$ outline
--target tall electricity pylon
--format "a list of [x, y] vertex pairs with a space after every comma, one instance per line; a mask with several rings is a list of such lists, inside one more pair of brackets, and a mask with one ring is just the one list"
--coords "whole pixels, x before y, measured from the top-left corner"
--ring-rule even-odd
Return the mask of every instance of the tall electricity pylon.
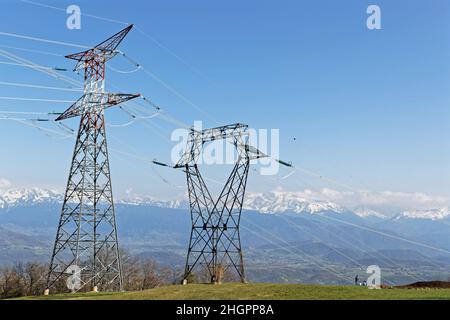
[[[245, 282], [245, 275], [239, 227], [247, 180], [251, 160], [268, 156], [248, 144], [249, 135], [247, 125], [238, 123], [200, 131], [194, 129], [190, 130], [186, 151], [174, 168], [181, 168], [186, 172], [192, 225], [190, 239], [185, 268], [184, 278], [185, 282], [194, 269], [207, 270], [211, 283], [221, 283], [224, 273], [232, 273], [238, 276], [241, 282]], [[197, 164], [204, 144], [221, 139], [225, 139], [233, 143], [237, 152], [237, 159], [229, 177], [226, 182], [217, 200], [213, 200], [209, 190], [203, 179]]]
[[105, 64], [117, 54], [116, 48], [132, 28], [132, 24], [98, 45], [85, 51], [65, 57], [77, 61], [74, 71], [84, 70], [84, 95], [55, 120], [58, 121], [80, 116], [80, 123], [67, 185], [47, 280], [47, 295], [50, 288], [66, 279], [69, 289], [78, 290], [90, 283], [92, 290], [122, 290], [122, 274], [111, 182], [105, 127], [104, 109], [138, 97], [139, 94], [105, 93]]

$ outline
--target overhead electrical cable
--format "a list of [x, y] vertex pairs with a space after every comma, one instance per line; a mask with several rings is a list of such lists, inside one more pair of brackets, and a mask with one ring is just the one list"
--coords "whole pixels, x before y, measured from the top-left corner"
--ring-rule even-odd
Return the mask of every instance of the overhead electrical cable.
[[[450, 251], [445, 249], [436, 247], [431, 245], [408, 239], [400, 236], [391, 234], [365, 226], [360, 225], [333, 217], [330, 217], [323, 215], [319, 217], [335, 221], [336, 222], [340, 222], [347, 225], [381, 235], [394, 239], [426, 248], [444, 253], [450, 254]], [[320, 195], [324, 197], [331, 201], [334, 201], [324, 193]], [[353, 211], [352, 210], [341, 205], [345, 209], [349, 211]]]
[[[126, 56], [128, 61], [135, 66], [138, 67], [146, 74], [165, 88], [170, 92], [176, 96], [181, 100], [192, 107], [196, 110], [201, 113], [206, 117], [212, 122], [218, 124], [219, 122], [214, 119], [209, 113], [205, 111], [173, 87], [152, 72], [146, 69], [142, 64], [138, 63], [133, 59], [129, 58], [129, 56]], [[120, 52], [121, 54], [125, 56], [124, 52]]]
[[0, 36], [5, 36], [17, 38], [26, 40], [30, 40], [35, 41], [47, 43], [58, 45], [68, 46], [73, 47], [85, 49], [90, 47], [77, 44], [59, 41], [52, 40], [41, 38], [23, 35], [18, 34], [14, 33], [4, 32], [0, 31]]
[[19, 111], [0, 111], [0, 114], [13, 114], [30, 115], [48, 115], [51, 113], [45, 112], [37, 112]]
[[[319, 241], [320, 243], [329, 248], [333, 251], [344, 257], [348, 260], [352, 262], [357, 266], [362, 267], [361, 263], [343, 252], [337, 248], [333, 247], [334, 246], [329, 245], [317, 236], [317, 235], [313, 234], [300, 225], [294, 222], [283, 215], [279, 215], [280, 217], [290, 225], [304, 233], [308, 234], [312, 237]], [[416, 281], [423, 281], [423, 279], [417, 278], [415, 275], [407, 274]], [[391, 285], [393, 283], [389, 281]]]
[[120, 70], [113, 67], [109, 65], [107, 65], [107, 69], [108, 68], [115, 72], [123, 74], [129, 74], [134, 73], [140, 70], [141, 69], [140, 66], [135, 68], [135, 69], [124, 71], [126, 70]]
[[[351, 278], [344, 275], [340, 272], [331, 267], [326, 265], [318, 259], [304, 252], [304, 251], [297, 247], [293, 250], [294, 249], [289, 249], [292, 245], [270, 232], [265, 229], [260, 227], [254, 223], [242, 216], [242, 219], [251, 224], [252, 228], [247, 227], [243, 224], [243, 228], [249, 232], [271, 243], [279, 248], [303, 259], [307, 258], [309, 262], [311, 262], [320, 268], [333, 274], [337, 277], [347, 282], [351, 281]], [[271, 236], [271, 238], [277, 241], [272, 241], [267, 238], [264, 234]], [[254, 227], [258, 228], [260, 230], [255, 230]], [[280, 242], [285, 243], [281, 246]], [[300, 254], [295, 251], [302, 252]]]
[[17, 66], [21, 67], [30, 68], [35, 68], [47, 70], [56, 70], [56, 68], [55, 67], [39, 66], [26, 64], [20, 63], [16, 63], [10, 62], [0, 61], [0, 64], [3, 65]]
[[23, 58], [11, 53], [4, 50], [0, 50], [0, 55], [5, 57], [15, 62], [22, 64], [30, 65], [30, 67], [39, 72], [44, 73], [52, 77], [70, 84], [70, 88], [74, 87], [78, 88], [83, 84], [79, 81], [61, 74], [57, 72], [54, 70], [50, 70], [42, 68], [42, 66], [32, 62], [32, 61]]
[[[158, 40], [153, 36], [152, 36], [137, 25], [134, 25], [135, 29], [142, 35], [153, 42], [157, 46], [165, 51], [170, 55], [183, 64], [189, 69], [202, 77], [210, 82], [211, 80], [203, 73], [182, 58], [166, 46], [164, 45]], [[130, 23], [114, 19], [99, 16], [85, 13], [84, 12], [80, 15], [103, 21], [115, 23], [122, 25], [130, 25]], [[21, 0], [22, 2], [33, 5], [55, 10], [66, 13], [66, 9], [53, 6], [33, 1], [27, 0]]]
[[43, 102], [62, 103], [73, 103], [76, 101], [68, 100], [63, 100], [51, 99], [35, 98], [17, 97], [12, 97], [0, 96], [0, 99], [7, 100], [11, 100], [28, 101]]
[[52, 56], [60, 57], [64, 57], [64, 55], [62, 54], [58, 54], [46, 51], [32, 49], [14, 46], [0, 45], [0, 48], [22, 51], [26, 52], [35, 53]]
[[0, 85], [10, 86], [23, 87], [41, 89], [56, 90], [63, 91], [82, 92], [83, 92], [83, 88], [71, 88], [57, 87], [40, 85], [21, 83], [20, 83], [0, 81]]
[[[24, 66], [32, 68], [36, 70], [41, 71], [53, 77], [64, 81], [74, 85], [78, 86], [82, 84], [81, 82], [65, 76], [59, 74], [55, 72], [58, 68], [52, 67], [54, 68], [39, 65], [4, 50], [0, 50], [0, 54], [16, 62], [16, 66]], [[211, 117], [200, 108], [191, 101], [184, 96], [175, 89], [156, 76], [157, 75], [152, 74], [152, 77], [174, 94], [186, 103], [208, 116], [211, 120]], [[185, 127], [189, 127], [187, 125], [164, 112], [161, 118], [165, 118], [168, 121], [174, 123], [178, 125], [182, 124], [184, 128]], [[136, 66], [137, 69], [143, 69], [144, 73], [151, 74], [149, 71], [145, 70], [142, 66], [126, 55], [122, 52], [120, 52], [129, 62]], [[31, 40], [35, 40], [37, 39], [57, 44], [70, 44], [68, 43], [33, 37], [23, 36], [23, 39]], [[145, 102], [149, 103], [148, 99], [144, 98]], [[213, 120], [212, 121], [217, 123], [217, 121]], [[74, 44], [72, 45], [79, 46]]]

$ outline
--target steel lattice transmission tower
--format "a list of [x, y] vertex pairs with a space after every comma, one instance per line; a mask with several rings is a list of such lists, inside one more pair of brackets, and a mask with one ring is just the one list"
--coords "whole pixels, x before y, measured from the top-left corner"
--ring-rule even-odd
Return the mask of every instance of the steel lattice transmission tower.
[[[233, 273], [239, 277], [240, 281], [245, 282], [245, 275], [239, 227], [247, 180], [251, 160], [267, 156], [255, 148], [248, 145], [249, 134], [247, 125], [238, 123], [200, 131], [191, 129], [189, 134], [186, 151], [175, 167], [182, 169], [186, 172], [192, 225], [190, 240], [185, 267], [184, 280], [196, 269], [206, 269], [212, 283], [220, 283], [225, 272]], [[237, 160], [217, 200], [213, 199], [201, 174], [197, 163], [202, 152], [203, 144], [221, 139], [228, 140], [234, 144], [237, 152]]]
[[91, 285], [94, 290], [98, 287], [104, 290], [122, 290], [122, 275], [115, 216], [105, 126], [104, 109], [138, 97], [139, 94], [105, 93], [105, 64], [117, 54], [116, 48], [132, 28], [131, 25], [91, 49], [65, 57], [77, 61], [74, 71], [84, 70], [84, 95], [55, 120], [59, 121], [78, 116], [81, 118], [61, 214], [49, 270], [47, 282], [47, 294], [49, 289], [72, 274], [74, 265], [81, 269], [79, 276], [81, 286]]

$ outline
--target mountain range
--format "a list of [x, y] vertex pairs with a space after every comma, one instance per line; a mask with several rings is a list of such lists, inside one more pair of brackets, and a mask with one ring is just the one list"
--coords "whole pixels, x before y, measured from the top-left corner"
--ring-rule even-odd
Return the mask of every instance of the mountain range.
[[[286, 213], [309, 214], [319, 214], [325, 212], [332, 212], [337, 213], [350, 212], [362, 218], [397, 219], [450, 220], [450, 208], [446, 207], [423, 210], [414, 209], [402, 210], [394, 214], [383, 212], [383, 210], [364, 207], [348, 208], [339, 205], [330, 201], [316, 200], [312, 201], [298, 196], [296, 192], [288, 192], [280, 190], [276, 190], [266, 193], [246, 193], [244, 204], [244, 209], [267, 214]], [[46, 203], [61, 203], [64, 197], [62, 193], [54, 190], [38, 188], [18, 189], [0, 190], [0, 209], [7, 209], [12, 207]], [[116, 200], [116, 204], [137, 205], [148, 205], [163, 208], [170, 208], [175, 209], [188, 208], [188, 204], [187, 200], [159, 200], [149, 196], [135, 196], [122, 199]]]
[[[344, 280], [329, 270], [341, 273], [351, 282], [355, 274], [364, 274], [367, 265], [377, 264], [382, 268], [384, 277], [391, 283], [404, 284], [420, 279], [447, 280], [450, 276], [450, 221], [447, 209], [404, 211], [393, 214], [369, 208], [359, 208], [352, 210], [327, 201], [309, 201], [294, 194], [276, 191], [267, 194], [251, 193], [247, 195], [241, 221], [241, 236], [248, 278], [252, 281], [298, 283], [342, 284]], [[160, 264], [182, 269], [184, 262], [191, 224], [187, 201], [160, 201], [147, 196], [116, 200], [116, 212], [120, 246], [134, 255], [154, 260]], [[63, 196], [60, 192], [36, 188], [0, 191], [0, 266], [18, 261], [48, 261], [50, 255], [59, 218]]]

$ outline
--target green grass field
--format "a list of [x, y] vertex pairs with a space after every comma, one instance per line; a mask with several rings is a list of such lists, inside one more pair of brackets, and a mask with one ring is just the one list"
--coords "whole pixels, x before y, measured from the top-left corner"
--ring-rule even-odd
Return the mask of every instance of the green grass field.
[[349, 286], [331, 286], [311, 285], [289, 284], [246, 284], [229, 283], [218, 285], [188, 285], [184, 286], [178, 285], [162, 287], [143, 291], [134, 292], [112, 293], [88, 293], [68, 294], [21, 298], [22, 299], [41, 299], [100, 300], [176, 300], [206, 300], [210, 299], [217, 300], [222, 300], [239, 299], [246, 300], [250, 299], [261, 300], [267, 299], [282, 300], [329, 300], [380, 300], [403, 299], [450, 299], [450, 289], [389, 289], [371, 290], [365, 287]]

